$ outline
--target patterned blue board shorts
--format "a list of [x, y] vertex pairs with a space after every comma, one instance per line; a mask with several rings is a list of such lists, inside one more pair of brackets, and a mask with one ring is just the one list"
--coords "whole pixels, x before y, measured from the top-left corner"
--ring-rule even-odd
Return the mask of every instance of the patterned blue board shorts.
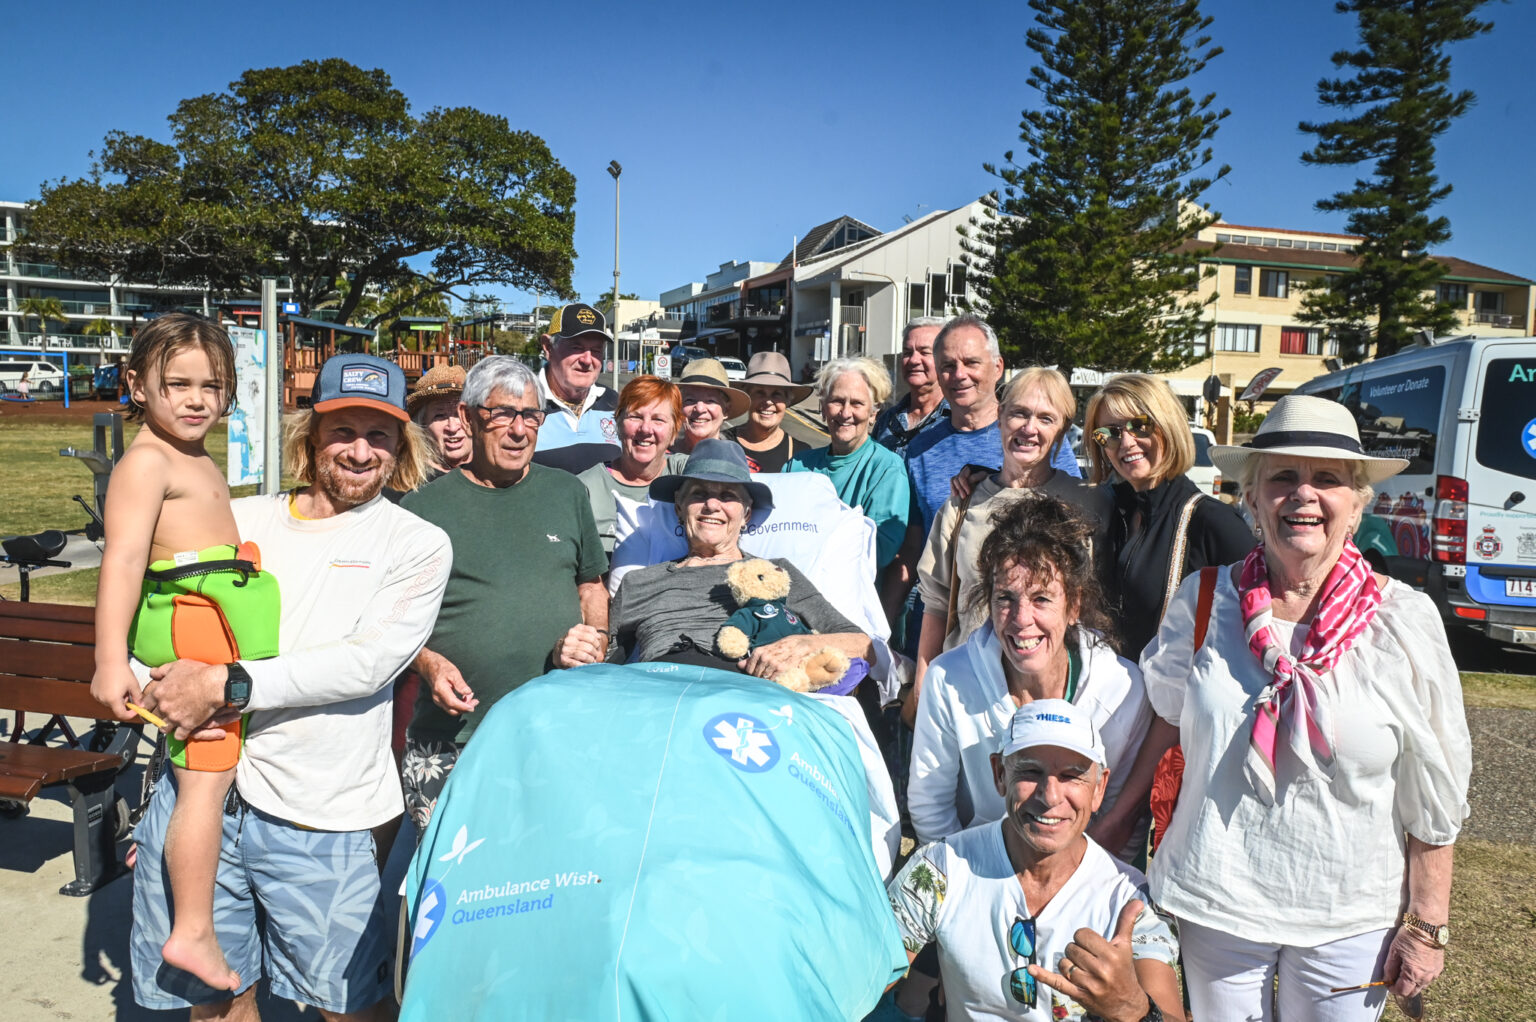
[[[391, 993], [390, 949], [375, 844], [371, 831], [333, 832], [308, 830], [253, 809], [236, 798], [226, 807], [214, 903], [215, 928], [226, 959], [248, 988], [265, 973], [274, 995], [338, 1013], [362, 1011]], [[169, 773], [161, 780], [136, 831], [138, 855], [134, 872], [133, 917], [130, 952], [135, 1000], [144, 1008], [165, 1010], [228, 1000], [231, 993], [210, 988], [189, 974], [165, 964], [160, 951], [171, 930], [169, 879], [163, 859], [164, 836], [175, 801], [175, 778]]]

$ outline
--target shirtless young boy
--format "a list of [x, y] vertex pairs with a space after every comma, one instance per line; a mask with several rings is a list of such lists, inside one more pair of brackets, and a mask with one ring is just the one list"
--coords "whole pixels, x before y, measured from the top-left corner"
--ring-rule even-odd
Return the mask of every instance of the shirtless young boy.
[[[106, 537], [97, 596], [95, 673], [91, 693], [120, 720], [133, 720], [144, 693], [129, 665], [129, 654], [151, 667], [180, 658], [226, 663], [276, 655], [278, 608], [276, 580], [261, 571], [254, 545], [241, 546], [223, 473], [204, 448], [205, 437], [228, 408], [235, 388], [233, 350], [224, 327], [192, 315], [176, 314], [159, 317], [138, 332], [126, 366], [125, 383], [132, 400], [129, 416], [144, 423], [112, 473], [106, 504]], [[165, 961], [217, 989], [239, 990], [241, 978], [227, 965], [214, 931], [212, 903], [220, 848], [223, 809], [240, 749], [241, 724], [224, 724], [222, 738], [167, 739], [177, 787], [177, 803], [167, 829], [165, 854], [174, 908], [172, 931], [162, 950]]]

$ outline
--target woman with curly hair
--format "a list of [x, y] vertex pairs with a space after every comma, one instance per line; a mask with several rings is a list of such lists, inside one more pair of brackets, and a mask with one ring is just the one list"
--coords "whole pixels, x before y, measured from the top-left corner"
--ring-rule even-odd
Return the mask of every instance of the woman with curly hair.
[[[1119, 792], [1117, 775], [1134, 760], [1152, 717], [1138, 666], [1116, 654], [1107, 639], [1109, 623], [1089, 547], [1095, 527], [1079, 509], [1055, 497], [1040, 495], [1007, 503], [994, 513], [978, 558], [978, 587], [972, 602], [987, 613], [986, 621], [961, 645], [938, 656], [929, 667], [918, 709], [908, 795], [909, 809], [919, 843], [933, 842], [967, 827], [1001, 818], [1006, 810], [993, 780], [992, 759], [1015, 711], [1035, 700], [1063, 699], [1087, 710], [1095, 728], [1102, 734], [1110, 776], [1101, 811], [1112, 807]], [[1145, 842], [1145, 821], [1123, 848], [1107, 849], [1129, 861]]]

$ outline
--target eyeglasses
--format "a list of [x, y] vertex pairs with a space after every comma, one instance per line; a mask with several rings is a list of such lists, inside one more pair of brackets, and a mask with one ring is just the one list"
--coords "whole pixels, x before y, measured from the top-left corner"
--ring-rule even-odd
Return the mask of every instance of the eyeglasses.
[[1027, 1008], [1034, 1008], [1037, 998], [1036, 980], [1028, 971], [1028, 965], [1037, 964], [1035, 943], [1036, 937], [1035, 920], [1016, 917], [1009, 930], [1009, 943], [1014, 955], [1025, 958], [1025, 966], [1012, 970], [1009, 976], [1009, 988], [1013, 997]]
[[486, 425], [497, 428], [509, 426], [516, 419], [521, 418], [526, 428], [538, 429], [545, 421], [546, 413], [542, 408], [516, 408], [508, 406], [497, 406], [495, 407], [481, 407], [476, 410], [482, 414]]
[[1113, 441], [1118, 444], [1126, 432], [1136, 439], [1146, 439], [1152, 436], [1156, 429], [1149, 416], [1143, 415], [1131, 418], [1122, 424], [1115, 424], [1098, 427], [1092, 431], [1092, 438], [1100, 447], [1104, 447]]

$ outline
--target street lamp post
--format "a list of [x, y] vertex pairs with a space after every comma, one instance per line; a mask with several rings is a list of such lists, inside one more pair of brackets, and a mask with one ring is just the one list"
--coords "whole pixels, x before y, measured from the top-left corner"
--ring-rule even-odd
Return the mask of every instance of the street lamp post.
[[615, 226], [613, 303], [611, 311], [614, 321], [612, 325], [614, 341], [613, 387], [616, 392], [619, 388], [619, 371], [620, 349], [618, 320], [619, 282], [620, 278], [619, 259], [619, 180], [623, 169], [617, 160], [612, 160], [606, 169], [615, 180]]

